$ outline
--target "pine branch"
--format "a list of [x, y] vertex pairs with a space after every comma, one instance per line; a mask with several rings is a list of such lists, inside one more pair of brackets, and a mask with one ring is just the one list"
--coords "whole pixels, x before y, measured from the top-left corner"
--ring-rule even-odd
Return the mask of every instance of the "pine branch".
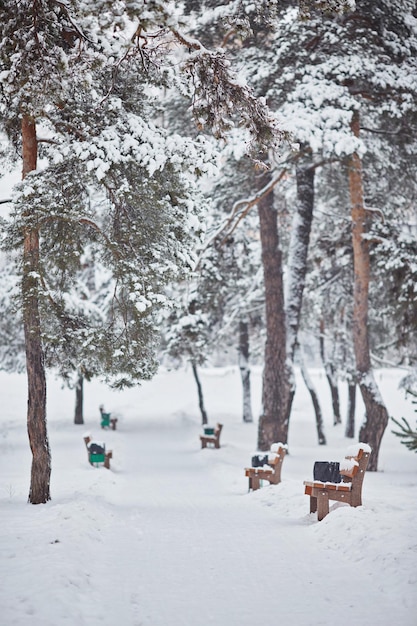
[[251, 88], [236, 78], [230, 69], [230, 65], [223, 50], [209, 50], [198, 40], [185, 34], [178, 29], [171, 27], [171, 33], [180, 44], [188, 49], [190, 56], [183, 66], [191, 81], [194, 91], [192, 101], [192, 107], [198, 128], [210, 127], [216, 137], [223, 138], [233, 126], [233, 117], [240, 117], [240, 124], [248, 129], [252, 137], [249, 152], [261, 154], [267, 152], [269, 148], [275, 148], [285, 140], [288, 140], [288, 134], [278, 128], [277, 122], [264, 99], [257, 98]]
[[284, 168], [281, 172], [254, 195], [252, 197], [239, 200], [233, 206], [230, 214], [206, 243], [197, 262], [195, 269], [200, 269], [202, 260], [207, 249], [221, 238], [218, 245], [222, 246], [233, 233], [241, 221], [246, 217], [250, 210], [255, 206], [266, 196], [271, 192], [278, 183], [282, 181], [289, 169]]
[[402, 440], [401, 443], [406, 446], [409, 450], [417, 452], [417, 429], [413, 430], [405, 418], [401, 418], [402, 423], [394, 418], [392, 416], [392, 420], [401, 431], [396, 431], [392, 430], [391, 432]]

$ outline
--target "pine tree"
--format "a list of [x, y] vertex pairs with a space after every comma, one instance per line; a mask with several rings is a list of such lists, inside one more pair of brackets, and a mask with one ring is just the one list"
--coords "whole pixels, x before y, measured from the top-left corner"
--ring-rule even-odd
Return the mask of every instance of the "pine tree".
[[[271, 96], [282, 102], [279, 111], [287, 120], [287, 127], [295, 132], [298, 139], [307, 143], [314, 152], [320, 152], [322, 158], [342, 158], [348, 174], [353, 232], [352, 240], [354, 257], [353, 331], [357, 377], [366, 407], [367, 418], [360, 434], [361, 440], [369, 442], [373, 451], [369, 469], [376, 470], [380, 443], [389, 416], [375, 387], [370, 360], [369, 306], [371, 223], [375, 214], [367, 209], [365, 201], [364, 174], [368, 161], [367, 153], [377, 149], [374, 141], [364, 136], [362, 129], [380, 129], [389, 136], [390, 130], [413, 118], [416, 95], [415, 82], [407, 80], [411, 74], [415, 75], [415, 36], [410, 26], [411, 12], [415, 3], [398, 4], [382, 1], [377, 3], [357, 1], [355, 12], [335, 19], [311, 11], [310, 18], [301, 24], [287, 11], [286, 28], [280, 34], [288, 63], [283, 65], [283, 57], [279, 55], [272, 61], [271, 72], [276, 68], [281, 71], [281, 80], [275, 83]], [[388, 168], [382, 152], [377, 152], [382, 162]], [[289, 46], [290, 36], [295, 45]]]
[[[164, 3], [155, 3], [148, 11], [142, 1], [128, 3], [121, 12], [112, 2], [75, 2], [68, 5], [49, 0], [15, 3], [7, 0], [0, 9], [1, 117], [3, 131], [18, 155], [22, 154], [22, 183], [16, 187], [11, 218], [7, 226], [6, 249], [20, 252], [15, 263], [21, 277], [21, 300], [24, 324], [29, 397], [28, 428], [33, 457], [29, 502], [44, 503], [50, 498], [50, 455], [46, 425], [46, 401], [45, 362], [59, 363], [64, 376], [82, 363], [90, 371], [104, 375], [113, 385], [122, 386], [152, 375], [156, 367], [156, 313], [166, 300], [165, 282], [179, 278], [192, 266], [191, 243], [198, 229], [199, 195], [192, 176], [208, 170], [212, 150], [201, 138], [195, 141], [169, 134], [154, 123], [156, 108], [151, 100], [165, 84], [173, 84], [173, 65], [166, 55], [174, 43], [192, 51], [182, 65], [184, 90], [188, 86], [197, 116], [220, 135], [230, 126], [227, 121], [234, 101], [254, 138], [254, 154], [279, 135], [267, 107], [233, 77], [221, 51], [211, 52], [182, 32]], [[77, 280], [82, 271], [81, 260], [88, 245], [109, 274], [109, 297], [95, 306], [79, 297]], [[211, 80], [214, 71], [219, 81]]]

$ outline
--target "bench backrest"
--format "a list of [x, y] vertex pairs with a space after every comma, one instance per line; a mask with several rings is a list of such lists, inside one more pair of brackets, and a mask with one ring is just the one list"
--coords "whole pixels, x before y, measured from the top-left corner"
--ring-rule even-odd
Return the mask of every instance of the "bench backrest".
[[351, 488], [352, 498], [361, 497], [362, 486], [371, 453], [368, 451], [360, 448], [357, 455], [353, 457], [348, 456], [344, 458], [355, 460], [358, 464], [354, 466], [351, 477], [345, 475], [344, 482], [351, 482]]
[[269, 454], [272, 454], [276, 455], [274, 459], [268, 460], [268, 465], [272, 466], [276, 466], [283, 461], [283, 459], [286, 453], [286, 448], [285, 448], [281, 446], [272, 450], [272, 445]]

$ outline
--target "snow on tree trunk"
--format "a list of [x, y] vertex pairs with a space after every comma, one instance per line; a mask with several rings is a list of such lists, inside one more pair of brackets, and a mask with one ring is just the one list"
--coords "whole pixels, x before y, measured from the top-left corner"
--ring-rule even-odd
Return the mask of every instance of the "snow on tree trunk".
[[248, 322], [240, 319], [239, 326], [239, 366], [242, 380], [243, 402], [243, 421], [247, 423], [253, 422], [251, 398], [250, 370], [249, 363], [249, 331]]
[[[364, 204], [361, 159], [357, 153], [353, 153], [349, 165], [349, 183], [351, 206], [353, 251], [354, 257], [354, 296], [353, 319], [353, 339], [358, 383], [365, 406], [365, 418], [360, 430], [359, 437], [360, 441], [370, 444], [372, 450], [368, 470], [377, 472], [378, 466], [378, 457], [381, 440], [388, 422], [388, 414], [372, 372], [370, 357], [368, 319], [368, 297], [370, 277], [370, 264], [369, 245], [365, 237], [368, 228], [367, 219], [367, 214]], [[355, 136], [359, 136], [360, 124], [359, 115], [356, 111], [353, 117], [352, 128]]]
[[323, 418], [318, 396], [305, 364], [304, 360], [300, 354], [300, 360], [301, 372], [303, 379], [310, 394], [312, 401], [315, 413], [318, 442], [319, 445], [326, 445], [326, 438], [324, 433]]
[[204, 401], [201, 382], [199, 376], [197, 366], [194, 361], [192, 363], [192, 369], [194, 377], [196, 382], [199, 402], [199, 406], [202, 418], [202, 424], [204, 425], [208, 423], [208, 419], [206, 411], [204, 405]]
[[[314, 193], [315, 171], [311, 159], [311, 153], [307, 150], [307, 155], [299, 159], [296, 169], [297, 205], [292, 224], [288, 263], [288, 279], [286, 287], [285, 304], [287, 343], [287, 353], [293, 376], [293, 367], [295, 352], [297, 345], [298, 335], [307, 267], [307, 261], [314, 206]], [[309, 387], [316, 413], [316, 419], [321, 412], [318, 403], [317, 395], [313, 398], [315, 392]], [[293, 386], [289, 401], [288, 416], [290, 415], [295, 389]], [[319, 442], [325, 443], [324, 433], [319, 432]]]
[[355, 428], [355, 420], [356, 398], [356, 382], [349, 380], [348, 383], [348, 400], [347, 419], [346, 423], [345, 436], [348, 438], [354, 438]]
[[314, 206], [314, 190], [315, 170], [309, 157], [299, 160], [296, 169], [297, 205], [292, 224], [288, 263], [288, 280], [286, 290], [286, 308], [288, 355], [293, 363], [297, 341], [305, 280], [307, 269], [307, 260]]
[[76, 387], [75, 385], [76, 398], [74, 420], [74, 424], [84, 424], [83, 411], [83, 386], [84, 378], [80, 372], [77, 379]]
[[271, 192], [258, 201], [258, 208], [264, 277], [265, 301], [266, 333], [262, 393], [262, 404], [263, 412], [259, 419], [258, 432], [258, 450], [268, 450], [273, 442], [287, 443], [288, 435], [289, 414], [294, 391], [291, 367], [287, 361], [286, 335], [282, 267], [282, 254], [279, 245], [277, 218], [277, 213], [273, 205], [273, 196]]
[[325, 333], [324, 320], [320, 319], [320, 333], [319, 337], [320, 353], [321, 358], [325, 371], [326, 378], [328, 382], [331, 394], [333, 414], [333, 421], [334, 425], [341, 424], [341, 419], [339, 393], [337, 384], [335, 368], [331, 361], [326, 357], [324, 337]]
[[[28, 390], [27, 423], [29, 440], [32, 454], [31, 481], [29, 495], [29, 502], [33, 504], [46, 503], [50, 498], [50, 487], [51, 461], [46, 422], [46, 380], [41, 335], [41, 330], [38, 298], [39, 280], [39, 233], [36, 227], [31, 221], [31, 209], [28, 205], [24, 215], [27, 225], [24, 232], [22, 290], [23, 312]], [[22, 179], [37, 167], [37, 143], [35, 122], [27, 116], [23, 114], [22, 123], [22, 144], [23, 158]]]

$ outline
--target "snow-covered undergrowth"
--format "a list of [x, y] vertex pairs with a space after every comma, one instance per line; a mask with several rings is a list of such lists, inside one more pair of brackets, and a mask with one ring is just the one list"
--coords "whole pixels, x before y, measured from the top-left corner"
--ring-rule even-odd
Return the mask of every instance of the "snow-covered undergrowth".
[[[25, 425], [26, 393], [24, 376], [0, 374], [3, 403], [0, 425], [0, 515], [2, 519], [0, 573], [0, 623], [6, 626], [113, 626], [246, 626], [277, 622], [286, 626], [414, 625], [417, 608], [417, 548], [415, 526], [417, 507], [417, 460], [387, 428], [380, 454], [380, 472], [365, 475], [362, 507], [355, 509], [334, 502], [329, 514], [320, 524], [309, 512], [308, 497], [304, 495], [303, 481], [311, 479], [314, 460], [341, 460], [352, 441], [344, 438], [344, 426], [333, 427], [327, 383], [322, 371], [311, 372], [324, 411], [328, 446], [318, 446], [311, 403], [300, 377], [290, 429], [289, 454], [284, 460], [281, 484], [248, 493], [244, 469], [256, 448], [256, 424], [242, 424], [239, 372], [234, 368], [202, 370], [203, 389], [210, 421], [224, 423], [220, 450], [200, 449], [198, 437], [201, 429], [192, 371], [160, 372], [154, 380], [135, 390], [112, 392], [95, 382], [85, 385], [85, 426], [73, 425], [74, 394], [49, 378], [48, 423], [52, 453], [52, 501], [46, 505], [27, 505], [31, 460]], [[379, 371], [377, 379], [391, 415], [415, 421], [413, 407], [398, 388], [400, 371]], [[89, 466], [83, 436], [88, 432], [114, 452], [110, 471]], [[99, 404], [119, 417], [118, 430], [100, 430]], [[254, 415], [260, 411], [261, 371], [252, 373]]]

